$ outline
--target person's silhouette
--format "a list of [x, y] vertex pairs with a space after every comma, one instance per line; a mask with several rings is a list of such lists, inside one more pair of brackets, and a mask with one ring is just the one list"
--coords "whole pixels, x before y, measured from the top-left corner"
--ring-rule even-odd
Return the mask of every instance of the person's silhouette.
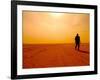
[[78, 51], [80, 47], [80, 37], [78, 33], [75, 37], [75, 50], [78, 46]]

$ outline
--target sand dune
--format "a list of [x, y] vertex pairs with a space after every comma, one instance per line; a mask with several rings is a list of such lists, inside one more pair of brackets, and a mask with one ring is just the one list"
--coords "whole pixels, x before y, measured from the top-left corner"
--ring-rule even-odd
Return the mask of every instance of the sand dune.
[[70, 66], [82, 66], [89, 65], [89, 44], [81, 44], [80, 51], [75, 50], [74, 45], [75, 44], [31, 44], [33, 45], [28, 44], [24, 44], [23, 47], [23, 68], [40, 68], [55, 67], [63, 67], [67, 66], [65, 67]]

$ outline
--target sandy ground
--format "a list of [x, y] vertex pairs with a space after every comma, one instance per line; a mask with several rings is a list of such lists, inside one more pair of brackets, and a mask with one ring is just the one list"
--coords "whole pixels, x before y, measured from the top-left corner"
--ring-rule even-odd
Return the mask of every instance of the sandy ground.
[[32, 45], [28, 44], [24, 44], [23, 47], [23, 68], [40, 68], [55, 67], [63, 67], [67, 66], [65, 67], [70, 66], [82, 66], [89, 65], [89, 44], [81, 44], [80, 51], [76, 50], [75, 49], [74, 44], [36, 44]]

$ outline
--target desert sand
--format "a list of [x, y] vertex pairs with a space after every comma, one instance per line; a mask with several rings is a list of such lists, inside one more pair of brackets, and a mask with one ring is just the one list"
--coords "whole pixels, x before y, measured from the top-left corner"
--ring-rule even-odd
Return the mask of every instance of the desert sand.
[[85, 44], [81, 44], [79, 52], [78, 50], [75, 50], [75, 45], [73, 44], [23, 44], [23, 68], [41, 68], [56, 67], [60, 67], [75, 66], [84, 66], [89, 65], [90, 61], [89, 60], [90, 56], [89, 58], [89, 44], [83, 43]]

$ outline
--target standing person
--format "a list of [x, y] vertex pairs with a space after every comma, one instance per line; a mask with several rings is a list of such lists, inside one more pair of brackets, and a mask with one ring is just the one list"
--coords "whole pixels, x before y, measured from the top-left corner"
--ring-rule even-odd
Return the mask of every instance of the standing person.
[[78, 33], [77, 34], [75, 37], [75, 50], [78, 46], [78, 51], [80, 47], [80, 37]]

